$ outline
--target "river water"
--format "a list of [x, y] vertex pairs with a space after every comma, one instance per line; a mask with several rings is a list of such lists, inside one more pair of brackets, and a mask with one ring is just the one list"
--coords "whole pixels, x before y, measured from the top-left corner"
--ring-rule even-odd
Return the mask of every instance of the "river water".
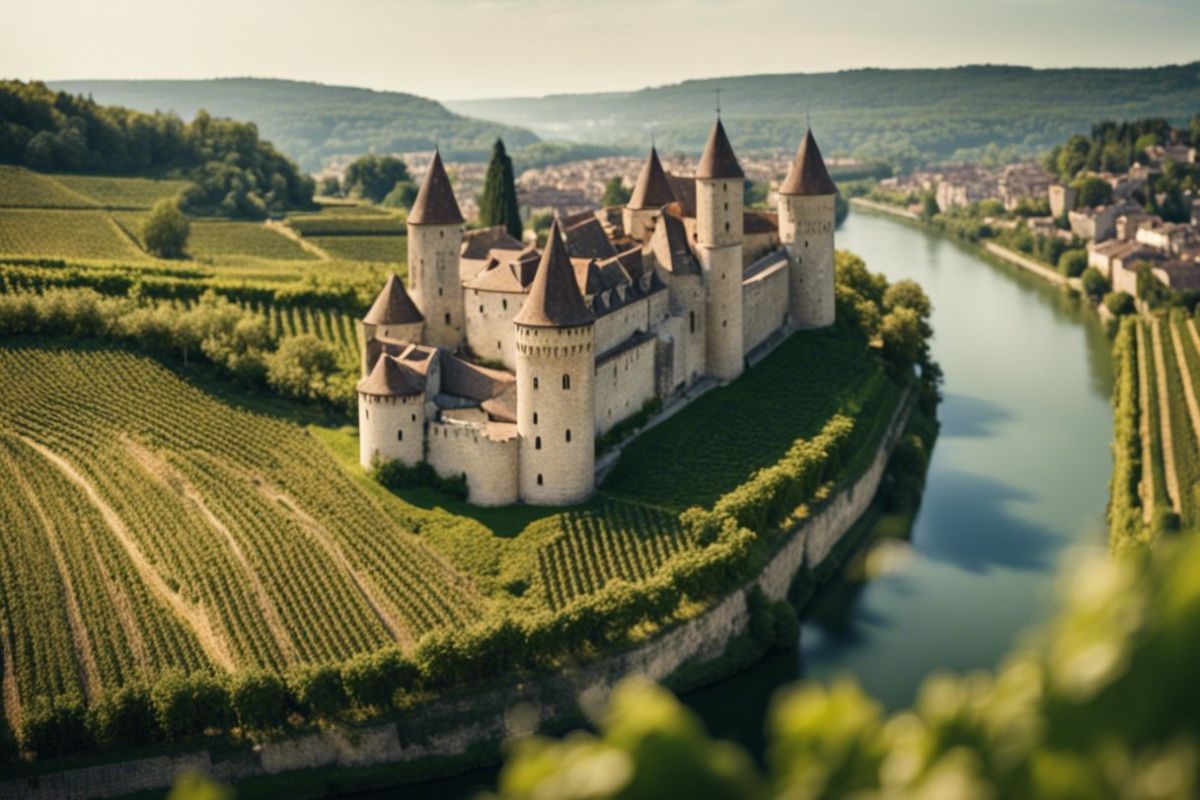
[[[923, 498], [908, 541], [879, 538], [867, 545], [890, 557], [865, 559], [890, 565], [870, 579], [839, 578], [821, 595], [805, 619], [796, 651], [773, 655], [745, 672], [683, 697], [716, 737], [737, 740], [761, 756], [764, 720], [772, 694], [800, 678], [828, 679], [848, 673], [891, 710], [911, 704], [922, 678], [940, 669], [963, 670], [993, 666], [1021, 634], [1052, 612], [1057, 572], [1085, 548], [1105, 547], [1104, 513], [1111, 462], [1109, 453], [1111, 369], [1107, 339], [1097, 318], [1059, 290], [1016, 268], [991, 264], [952, 240], [876, 214], [853, 211], [837, 233], [837, 248], [852, 251], [890, 279], [912, 278], [920, 283], [933, 301], [934, 354], [945, 373], [940, 435], [933, 453]], [[455, 779], [371, 794], [375, 797], [467, 797], [496, 778], [494, 769]]]

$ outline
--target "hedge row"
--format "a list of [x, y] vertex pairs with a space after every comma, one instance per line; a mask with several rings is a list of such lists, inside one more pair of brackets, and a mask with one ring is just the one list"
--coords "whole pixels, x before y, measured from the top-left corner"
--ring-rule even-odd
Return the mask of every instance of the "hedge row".
[[1143, 540], [1146, 533], [1142, 515], [1143, 511], [1138, 489], [1142, 476], [1142, 445], [1140, 433], [1140, 399], [1138, 395], [1138, 370], [1136, 340], [1137, 320], [1128, 318], [1121, 321], [1113, 346], [1114, 380], [1113, 402], [1114, 410], [1113, 470], [1111, 479], [1108, 518], [1110, 529], [1110, 545], [1115, 550], [1120, 550]]
[[51, 259], [22, 259], [0, 261], [0, 293], [38, 291], [59, 288], [90, 288], [106, 296], [123, 297], [131, 295], [164, 300], [195, 301], [209, 290], [236, 303], [272, 304], [295, 307], [311, 307], [356, 312], [364, 312], [371, 299], [366, 289], [342, 284], [325, 285], [303, 281], [287, 284], [259, 284], [242, 281], [213, 279], [201, 271], [112, 266], [108, 267], [87, 267]]

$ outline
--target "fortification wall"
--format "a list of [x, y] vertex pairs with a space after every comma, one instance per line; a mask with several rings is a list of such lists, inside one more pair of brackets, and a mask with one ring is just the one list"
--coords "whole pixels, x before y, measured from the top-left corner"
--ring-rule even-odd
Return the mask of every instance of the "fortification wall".
[[596, 353], [603, 353], [621, 344], [637, 331], [647, 331], [650, 327], [650, 307], [649, 298], [643, 298], [598, 318], [594, 324]]
[[[323, 767], [358, 767], [389, 763], [409, 763], [430, 757], [459, 757], [474, 745], [500, 740], [511, 733], [508, 722], [518, 706], [533, 710], [538, 724], [551, 724], [570, 712], [580, 697], [601, 702], [621, 678], [636, 674], [661, 681], [687, 663], [712, 659], [722, 653], [730, 640], [746, 632], [749, 620], [745, 591], [735, 592], [698, 616], [622, 653], [615, 653], [592, 664], [515, 685], [498, 686], [488, 692], [439, 701], [409, 715], [404, 724], [419, 725], [425, 734], [417, 737], [394, 722], [354, 729], [350, 734], [334, 729], [266, 744], [238, 756], [214, 761], [208, 752], [142, 759], [0, 782], [0, 797], [26, 797], [32, 800], [78, 800], [117, 797], [128, 793], [168, 787], [181, 770], [199, 770], [226, 782]], [[771, 600], [784, 599], [799, 568], [818, 566], [866, 509], [877, 490], [891, 452], [907, 420], [911, 397], [901, 404], [868, 469], [804, 521], [746, 589], [758, 585]], [[498, 713], [479, 714], [478, 709], [501, 709]]]
[[424, 395], [405, 397], [383, 397], [358, 394], [360, 464], [369, 470], [376, 455], [383, 461], [399, 460], [410, 467], [424, 458], [424, 426], [425, 418]]
[[640, 410], [645, 402], [654, 397], [656, 393], [655, 349], [657, 340], [653, 337], [647, 337], [636, 345], [596, 364], [595, 371], [595, 421], [597, 434], [603, 433], [622, 420]]
[[466, 288], [464, 301], [466, 317], [466, 339], [471, 351], [481, 358], [500, 361], [512, 372], [516, 369], [515, 331], [512, 320], [524, 303], [526, 295], [522, 293], [492, 292]]
[[466, 474], [469, 502], [483, 506], [497, 506], [515, 503], [518, 498], [518, 464], [519, 446], [514, 427], [509, 438], [500, 439], [490, 438], [479, 425], [436, 421], [430, 423], [428, 438], [428, 462], [440, 476], [448, 478]]
[[743, 284], [743, 352], [748, 353], [767, 339], [770, 335], [784, 326], [789, 309], [788, 296], [788, 261], [781, 261], [777, 264], [768, 268]]

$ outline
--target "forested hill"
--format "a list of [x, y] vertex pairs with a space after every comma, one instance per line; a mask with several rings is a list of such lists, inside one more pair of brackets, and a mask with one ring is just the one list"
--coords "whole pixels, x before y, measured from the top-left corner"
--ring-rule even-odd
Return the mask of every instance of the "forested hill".
[[52, 88], [76, 94], [90, 95], [99, 103], [119, 105], [143, 111], [172, 110], [187, 119], [203, 108], [214, 116], [253, 121], [262, 135], [310, 171], [318, 170], [330, 156], [432, 149], [436, 142], [449, 158], [485, 158], [498, 135], [513, 149], [539, 140], [528, 130], [459, 116], [433, 100], [403, 93], [273, 79], [234, 78], [205, 80], [86, 80], [50, 82]]
[[868, 69], [818, 74], [763, 75], [697, 80], [628, 92], [447, 102], [454, 111], [530, 128], [542, 135], [607, 144], [647, 144], [652, 127], [660, 146], [699, 152], [711, 124], [717, 88], [721, 90], [722, 115], [736, 148], [771, 148], [799, 141], [808, 112], [825, 153], [847, 153], [905, 161], [979, 156], [989, 143], [1026, 154], [1047, 149], [1076, 133], [1086, 133], [1096, 120], [1164, 116], [1181, 123], [1200, 109], [1200, 63], [1140, 69], [1037, 69], [1013, 66], [971, 66], [949, 69], [884, 70]]

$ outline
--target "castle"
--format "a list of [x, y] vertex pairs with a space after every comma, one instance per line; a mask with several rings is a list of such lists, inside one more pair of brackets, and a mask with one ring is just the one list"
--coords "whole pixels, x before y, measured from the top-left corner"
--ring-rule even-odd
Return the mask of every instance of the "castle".
[[470, 502], [482, 505], [528, 504], [563, 505], [587, 499], [595, 487], [595, 439], [657, 398], [671, 400], [702, 381], [732, 382], [742, 372], [748, 354], [795, 329], [824, 327], [834, 323], [834, 186], [810, 130], [777, 192], [777, 214], [743, 210], [744, 174], [718, 118], [692, 180], [667, 174], [652, 147], [627, 205], [555, 219], [541, 253], [496, 228], [468, 232], [439, 154], [435, 155], [408, 218], [408, 285], [392, 274], [363, 320], [363, 378], [358, 385], [360, 461], [368, 469], [377, 461], [426, 462], [441, 476], [466, 475]]

